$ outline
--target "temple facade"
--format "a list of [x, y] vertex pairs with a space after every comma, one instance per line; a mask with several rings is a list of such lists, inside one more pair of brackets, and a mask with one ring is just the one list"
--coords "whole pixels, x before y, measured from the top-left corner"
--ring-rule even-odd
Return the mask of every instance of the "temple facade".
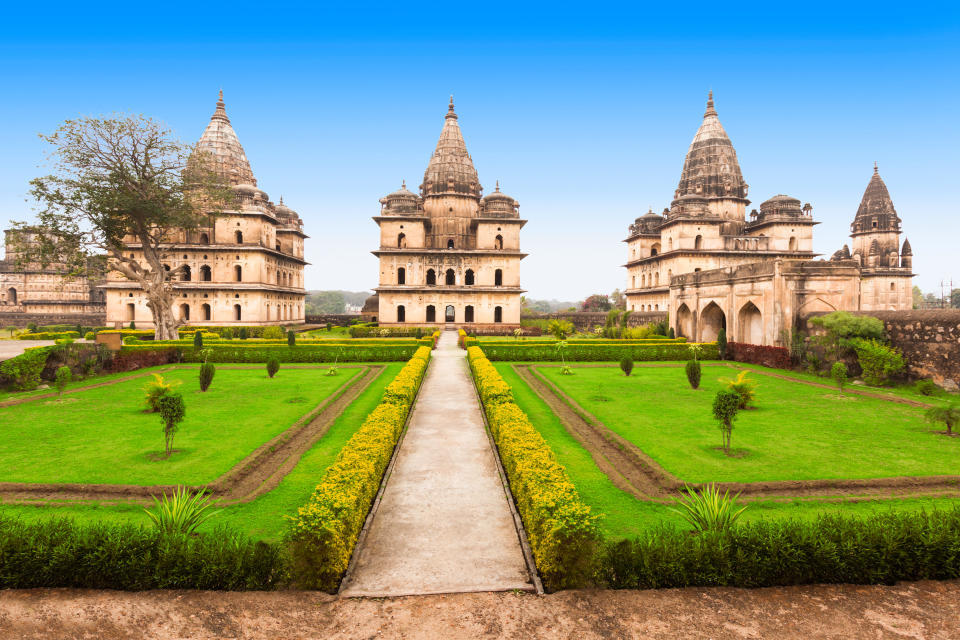
[[[249, 162], [227, 115], [221, 91], [213, 116], [196, 146], [215, 162], [217, 170], [231, 186], [235, 195], [233, 206], [211, 216], [211, 226], [172, 233], [164, 265], [169, 270], [180, 270], [174, 285], [176, 295], [174, 314], [185, 324], [250, 325], [303, 323], [305, 318], [304, 257], [304, 235], [302, 219], [281, 200], [276, 204], [258, 186]], [[107, 323], [118, 326], [135, 322], [138, 328], [152, 328], [152, 316], [139, 285], [115, 271], [110, 271], [105, 285]], [[132, 235], [126, 245], [132, 257], [142, 257], [139, 245]]]
[[520, 219], [518, 202], [501, 192], [498, 184], [494, 192], [483, 196], [477, 173], [465, 144], [451, 98], [440, 138], [428, 165], [418, 194], [409, 191], [404, 183], [400, 189], [382, 198], [380, 214], [374, 217], [380, 232], [379, 248], [372, 253], [379, 258], [379, 284], [375, 291], [378, 302], [378, 320], [381, 325], [455, 325], [481, 330], [503, 330], [520, 326], [520, 261], [526, 255], [520, 251], [519, 232], [527, 221]]
[[748, 187], [742, 175], [734, 148], [720, 121], [710, 93], [702, 122], [688, 150], [672, 204], [659, 215], [651, 211], [635, 220], [627, 236], [628, 256], [627, 308], [636, 311], [666, 311], [676, 334], [703, 341], [714, 340], [721, 328], [726, 330], [728, 340], [754, 344], [787, 346], [797, 318], [811, 311], [905, 309], [912, 308], [912, 254], [908, 240], [900, 245], [901, 222], [876, 167], [852, 226], [853, 252], [846, 245], [828, 261], [814, 260], [812, 207], [782, 193], [771, 197], [747, 215]]
[[79, 324], [86, 327], [101, 326], [105, 320], [105, 293], [99, 280], [95, 278], [70, 276], [67, 264], [55, 263], [44, 266], [35, 262], [28, 262], [21, 258], [26, 249], [37, 242], [35, 229], [5, 230], [5, 254], [0, 263], [0, 325], [22, 327], [31, 322], [38, 324]]

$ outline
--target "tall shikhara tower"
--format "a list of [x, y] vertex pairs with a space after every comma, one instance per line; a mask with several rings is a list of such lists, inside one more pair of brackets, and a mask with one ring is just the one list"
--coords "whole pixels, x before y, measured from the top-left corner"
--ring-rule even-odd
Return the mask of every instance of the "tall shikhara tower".
[[380, 248], [373, 252], [379, 259], [379, 323], [386, 325], [442, 325], [468, 326], [477, 329], [506, 329], [520, 325], [520, 299], [519, 262], [525, 255], [519, 248], [519, 232], [526, 221], [519, 218], [518, 202], [498, 190], [484, 197], [477, 173], [465, 144], [451, 98], [439, 140], [425, 172], [419, 195], [407, 190], [405, 183], [396, 191], [382, 198], [380, 215], [373, 217], [380, 229]]

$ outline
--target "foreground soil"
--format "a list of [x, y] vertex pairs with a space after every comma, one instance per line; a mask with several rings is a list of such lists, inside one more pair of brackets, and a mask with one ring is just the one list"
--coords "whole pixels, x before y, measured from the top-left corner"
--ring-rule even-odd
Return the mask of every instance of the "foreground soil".
[[692, 638], [871, 638], [947, 639], [960, 637], [960, 581], [903, 583], [895, 586], [825, 585], [756, 589], [713, 588], [648, 591], [570, 591], [542, 596], [520, 593], [483, 593], [375, 599], [344, 599], [316, 592], [232, 593], [185, 591], [123, 592], [58, 589], [0, 591], [0, 638], [47, 639], [57, 638], [114, 640], [124, 638], [178, 639], [249, 638], [294, 639], [354, 639], [387, 638], [422, 639], [497, 638], [549, 639]]

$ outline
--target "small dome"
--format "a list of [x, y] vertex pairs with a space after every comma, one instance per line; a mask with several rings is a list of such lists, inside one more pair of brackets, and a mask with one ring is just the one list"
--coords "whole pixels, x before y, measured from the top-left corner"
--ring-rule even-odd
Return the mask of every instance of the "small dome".
[[379, 296], [375, 293], [366, 299], [362, 308], [361, 313], [366, 314], [374, 313], [378, 313], [379, 309]]
[[252, 196], [259, 190], [254, 186], [250, 184], [242, 183], [234, 186], [233, 189], [238, 193], [246, 195]]
[[296, 212], [284, 204], [282, 195], [279, 202], [279, 203], [275, 205], [274, 210], [277, 215], [282, 216], [297, 216]]
[[417, 210], [419, 203], [419, 196], [407, 189], [404, 180], [400, 189], [389, 194], [380, 199], [380, 203], [385, 207], [388, 213], [409, 213]]
[[768, 216], [785, 217], [800, 217], [804, 215], [800, 200], [783, 194], [778, 194], [761, 203], [760, 208], [760, 215], [761, 219]]
[[501, 192], [499, 186], [499, 182], [497, 182], [495, 191], [482, 198], [481, 203], [484, 211], [489, 214], [497, 214], [518, 215], [517, 209], [518, 203], [511, 197]]
[[262, 190], [258, 189], [257, 194], [260, 200], [267, 202], [269, 201], [269, 197], [267, 193]]

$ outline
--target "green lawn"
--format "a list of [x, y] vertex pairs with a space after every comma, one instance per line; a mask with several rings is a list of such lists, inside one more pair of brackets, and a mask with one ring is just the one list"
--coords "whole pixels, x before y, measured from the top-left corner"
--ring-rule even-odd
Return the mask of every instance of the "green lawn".
[[298, 338], [324, 339], [325, 338], [349, 338], [350, 336], [349, 327], [337, 326], [333, 326], [329, 332], [326, 328], [309, 330], [309, 331], [300, 332], [297, 334]]
[[[594, 463], [590, 455], [566, 430], [551, 410], [512, 370], [509, 363], [493, 363], [512, 387], [517, 402], [551, 446], [587, 504], [597, 513], [602, 514], [601, 526], [608, 537], [617, 538], [633, 536], [662, 524], [671, 524], [683, 527], [687, 526], [667, 505], [642, 501], [617, 488]], [[825, 513], [840, 513], [851, 516], [862, 516], [888, 510], [912, 510], [946, 508], [956, 503], [955, 499], [945, 498], [900, 500], [879, 500], [856, 502], [824, 502], [810, 501], [776, 502], [770, 501], [752, 502], [744, 516], [745, 521], [791, 518], [809, 519]]]
[[715, 392], [723, 386], [718, 377], [734, 378], [735, 368], [704, 363], [701, 387], [697, 390], [690, 389], [682, 367], [635, 367], [632, 377], [625, 377], [617, 367], [592, 368], [575, 366], [573, 376], [562, 376], [558, 367], [541, 367], [537, 369], [611, 429], [632, 442], [684, 481], [764, 481], [960, 474], [960, 438], [950, 439], [933, 433], [931, 425], [925, 423], [922, 409], [883, 400], [852, 395], [838, 396], [837, 391], [757, 374], [757, 408], [740, 412], [735, 423], [732, 441], [736, 456], [730, 458], [719, 451], [720, 433], [710, 409]]
[[[258, 540], [279, 540], [287, 527], [286, 516], [295, 514], [297, 509], [305, 503], [329, 466], [344, 445], [360, 426], [367, 415], [380, 401], [384, 388], [398, 373], [405, 363], [390, 363], [357, 399], [339, 416], [326, 433], [301, 459], [297, 466], [270, 492], [248, 503], [225, 507], [217, 515], [202, 526], [200, 531], [210, 531], [226, 523]], [[30, 520], [52, 517], [70, 517], [82, 522], [96, 521], [127, 522], [146, 525], [150, 522], [140, 506], [114, 506], [93, 504], [70, 506], [0, 506], [0, 513], [6, 516], [17, 516]], [[346, 377], [338, 376], [342, 382]]]
[[238, 370], [218, 367], [212, 386], [205, 394], [199, 391], [196, 368], [164, 372], [165, 379], [179, 381], [186, 405], [186, 416], [173, 444], [178, 451], [168, 459], [154, 459], [164, 446], [159, 415], [145, 413], [142, 388], [149, 378], [140, 378], [65, 395], [62, 400], [40, 399], [0, 409], [0, 426], [5, 440], [0, 452], [0, 482], [122, 483], [127, 484], [197, 484], [210, 482], [231, 468], [263, 443], [286, 429], [361, 370], [345, 367], [338, 376], [325, 376], [323, 369], [282, 368], [275, 378], [269, 379], [263, 367]]

